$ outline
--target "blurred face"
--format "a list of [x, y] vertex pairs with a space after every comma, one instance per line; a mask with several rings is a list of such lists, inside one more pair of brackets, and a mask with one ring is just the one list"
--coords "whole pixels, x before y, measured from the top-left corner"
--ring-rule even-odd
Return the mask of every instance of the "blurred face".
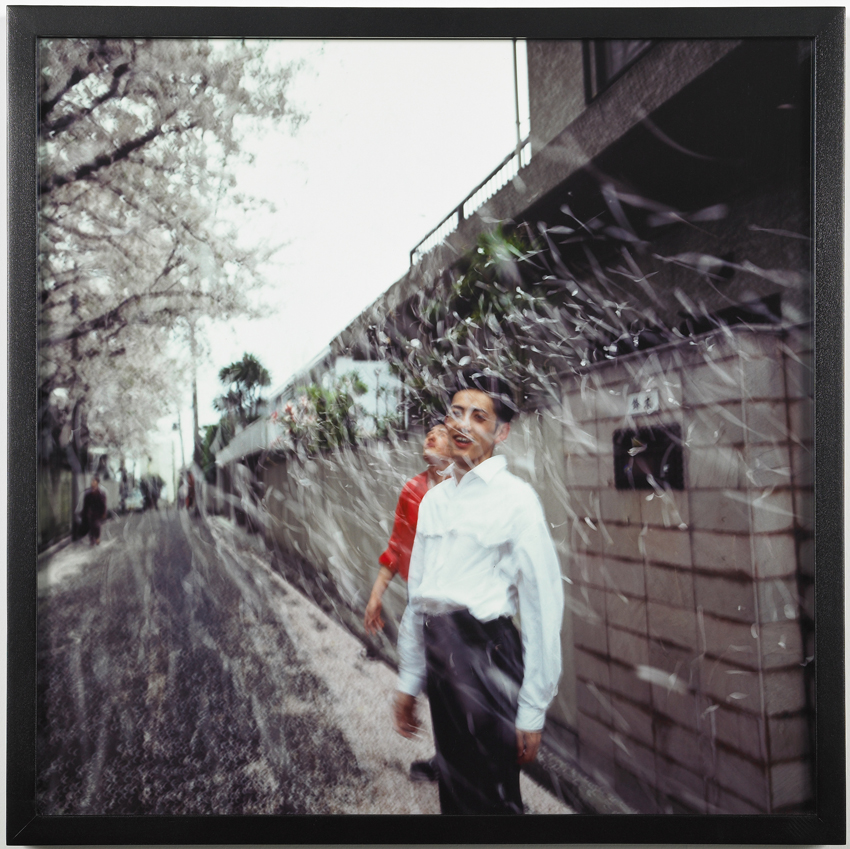
[[476, 465], [492, 456], [495, 446], [506, 438], [511, 426], [497, 419], [490, 396], [478, 390], [463, 390], [455, 394], [446, 420], [450, 447], [450, 456], [461, 475]]
[[449, 458], [450, 449], [448, 431], [445, 425], [436, 425], [427, 433], [423, 448], [423, 459], [427, 464], [441, 469], [447, 467], [450, 461]]
[[91, 481], [91, 489], [93, 490], [97, 490], [98, 488], [98, 480], [94, 477]]

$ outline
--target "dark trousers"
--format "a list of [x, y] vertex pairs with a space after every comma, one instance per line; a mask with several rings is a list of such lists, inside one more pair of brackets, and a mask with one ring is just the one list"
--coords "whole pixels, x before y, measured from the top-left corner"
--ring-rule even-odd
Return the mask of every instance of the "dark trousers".
[[439, 795], [442, 814], [519, 814], [523, 812], [517, 763], [515, 723], [518, 694], [523, 674], [522, 649], [519, 635], [511, 620], [505, 617], [485, 623], [478, 622], [466, 609], [449, 614], [425, 617], [424, 630], [427, 670], [427, 685], [440, 775]]

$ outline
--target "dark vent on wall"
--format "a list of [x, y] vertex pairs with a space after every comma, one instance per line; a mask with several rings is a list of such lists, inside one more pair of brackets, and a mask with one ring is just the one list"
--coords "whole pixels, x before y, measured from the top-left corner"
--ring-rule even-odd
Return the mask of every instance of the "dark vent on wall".
[[684, 489], [683, 456], [681, 429], [677, 422], [662, 425], [632, 429], [622, 429], [615, 431], [613, 439], [615, 472], [615, 487], [619, 490], [631, 490]]

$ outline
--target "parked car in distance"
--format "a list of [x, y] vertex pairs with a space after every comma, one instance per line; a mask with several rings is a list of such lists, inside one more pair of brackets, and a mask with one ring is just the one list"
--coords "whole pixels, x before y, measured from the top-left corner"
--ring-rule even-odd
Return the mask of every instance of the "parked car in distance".
[[141, 512], [144, 508], [144, 500], [141, 491], [138, 489], [134, 489], [125, 499], [125, 510], [128, 512]]

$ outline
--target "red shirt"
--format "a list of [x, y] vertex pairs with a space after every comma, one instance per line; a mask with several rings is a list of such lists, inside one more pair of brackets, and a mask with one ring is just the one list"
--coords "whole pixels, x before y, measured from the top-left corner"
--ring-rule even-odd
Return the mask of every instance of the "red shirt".
[[420, 503], [428, 490], [428, 475], [427, 471], [414, 477], [406, 482], [398, 499], [393, 529], [387, 548], [380, 556], [379, 563], [397, 573], [407, 582], [412, 548], [415, 536]]

